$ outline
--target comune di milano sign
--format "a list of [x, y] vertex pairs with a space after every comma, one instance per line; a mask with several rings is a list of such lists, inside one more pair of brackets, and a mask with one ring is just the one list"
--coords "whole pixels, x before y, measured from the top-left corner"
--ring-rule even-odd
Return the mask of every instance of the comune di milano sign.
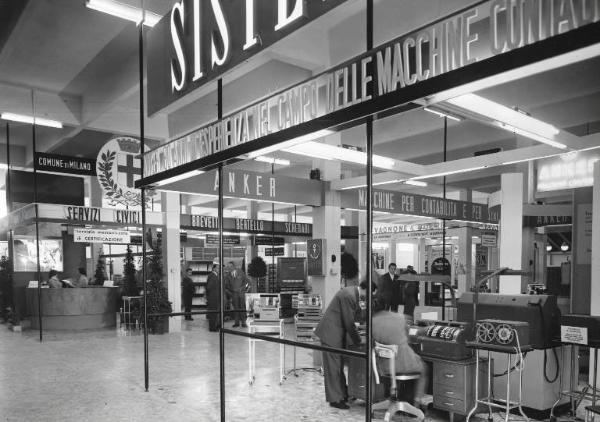
[[[144, 165], [144, 179], [136, 183], [138, 187], [201, 167], [211, 165], [312, 132], [324, 129], [451, 88], [534, 63], [578, 49], [600, 43], [600, 1], [569, 0], [553, 1], [527, 0], [495, 0], [484, 2], [384, 44], [319, 75], [249, 106], [146, 153]], [[166, 74], [157, 84], [171, 86], [173, 80]], [[150, 85], [149, 91], [159, 88]]]

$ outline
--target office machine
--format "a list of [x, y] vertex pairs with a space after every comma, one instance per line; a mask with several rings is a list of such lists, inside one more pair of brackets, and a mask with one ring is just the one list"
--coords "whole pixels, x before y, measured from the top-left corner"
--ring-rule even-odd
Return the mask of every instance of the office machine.
[[472, 329], [470, 324], [464, 323], [448, 322], [438, 321], [433, 324], [426, 326], [411, 326], [409, 329], [409, 342], [418, 353], [423, 356], [438, 358], [456, 361], [466, 359], [472, 357], [472, 350], [465, 347], [465, 341], [472, 337], [471, 333]]
[[529, 325], [527, 322], [490, 319], [478, 320], [476, 324], [475, 339], [476, 343], [488, 348], [493, 348], [498, 351], [511, 351], [515, 349], [528, 349], [530, 346], [529, 337]]
[[560, 313], [557, 304], [556, 296], [550, 295], [510, 295], [486, 293], [479, 293], [476, 301], [474, 292], [464, 292], [457, 302], [457, 320], [464, 322], [473, 322], [473, 309], [476, 308], [476, 315], [477, 321], [484, 319], [527, 322], [529, 326], [529, 344], [535, 349], [543, 349], [552, 347], [552, 340], [558, 336]]

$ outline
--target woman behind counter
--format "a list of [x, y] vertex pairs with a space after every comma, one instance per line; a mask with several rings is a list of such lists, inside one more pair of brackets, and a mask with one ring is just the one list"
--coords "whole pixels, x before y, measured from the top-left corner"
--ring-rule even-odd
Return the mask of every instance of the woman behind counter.
[[50, 270], [48, 274], [49, 279], [48, 280], [48, 286], [51, 288], [62, 288], [62, 284], [58, 278], [57, 276], [58, 272], [55, 270]]
[[80, 267], [78, 268], [79, 276], [75, 283], [75, 287], [78, 287], [83, 288], [88, 287], [88, 280], [86, 270], [84, 267]]

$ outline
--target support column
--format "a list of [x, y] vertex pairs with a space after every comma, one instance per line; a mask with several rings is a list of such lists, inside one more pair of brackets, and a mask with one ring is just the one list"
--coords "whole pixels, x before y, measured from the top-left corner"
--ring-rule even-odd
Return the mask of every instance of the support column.
[[[465, 226], [466, 227], [461, 227], [457, 230], [459, 251], [458, 258], [459, 267], [457, 276], [458, 286], [456, 293], [457, 297], [464, 292], [469, 291], [473, 282], [471, 275], [472, 259], [472, 242], [473, 230], [471, 227]], [[470, 190], [461, 190], [459, 194], [459, 199], [462, 201], [472, 202], [472, 191]]]
[[[163, 267], [165, 272], [168, 292], [168, 299], [172, 304], [173, 312], [180, 312], [182, 304], [181, 299], [181, 281], [182, 277], [181, 270], [180, 243], [180, 198], [179, 193], [167, 192], [161, 193], [162, 212], [164, 212], [165, 224], [162, 228]], [[181, 331], [181, 316], [169, 318], [169, 332], [177, 332]]]
[[[340, 272], [341, 238], [340, 219], [341, 221], [340, 198], [339, 191], [325, 191], [323, 201], [323, 206], [313, 208], [313, 238], [325, 238], [325, 247], [323, 251], [325, 258], [325, 276], [311, 276], [313, 292], [321, 295], [323, 302], [323, 310], [327, 307], [330, 301], [340, 288], [341, 278]], [[313, 167], [320, 169], [322, 180], [333, 180], [339, 178], [341, 166], [339, 162], [333, 162], [321, 160], [314, 160]], [[327, 137], [326, 144], [340, 145], [340, 134]], [[333, 255], [337, 258], [334, 264], [331, 259]]]
[[[500, 267], [507, 267], [516, 270], [520, 270], [522, 263], [522, 232], [523, 210], [523, 173], [509, 173], [501, 175], [501, 189], [500, 248], [500, 254], [499, 261]], [[523, 291], [522, 280], [522, 276], [501, 276], [499, 282], [499, 293], [504, 294], [518, 294]]]
[[[600, 316], [600, 247], [592, 247], [591, 250], [591, 304], [590, 315], [595, 316]], [[592, 238], [591, 245], [600, 245], [600, 161], [596, 161], [594, 165], [593, 199], [592, 210]], [[592, 386], [594, 377], [593, 370], [593, 353], [591, 353], [589, 369], [589, 382]], [[595, 385], [600, 385], [600, 377], [598, 377]]]

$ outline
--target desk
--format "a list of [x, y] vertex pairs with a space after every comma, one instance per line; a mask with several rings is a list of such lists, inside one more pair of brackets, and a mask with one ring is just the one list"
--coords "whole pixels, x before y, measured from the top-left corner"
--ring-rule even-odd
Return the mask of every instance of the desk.
[[[592, 406], [596, 405], [598, 393], [596, 382], [598, 376], [597, 371], [598, 348], [600, 348], [600, 342], [590, 342], [588, 345], [560, 342], [561, 354], [561, 368], [565, 368], [565, 355], [568, 348], [570, 351], [570, 359], [569, 383], [567, 391], [563, 387], [564, 379], [562, 369], [560, 373], [560, 388], [558, 398], [551, 408], [550, 417], [551, 422], [556, 420], [554, 413], [555, 408], [559, 403], [563, 397], [567, 397], [570, 402], [572, 415], [575, 415], [578, 407], [583, 399], [586, 398], [592, 401]], [[587, 384], [581, 389], [579, 389], [578, 382], [578, 376], [573, 375], [578, 373], [578, 357], [577, 348], [581, 346], [592, 349], [594, 354], [594, 366], [593, 370], [594, 376], [592, 385]]]
[[[56, 289], [44, 288], [40, 289], [41, 295], [42, 324], [44, 330], [67, 330], [96, 329], [116, 326], [116, 312], [118, 297], [118, 287], [88, 287], [86, 288], [62, 288]], [[26, 288], [27, 309], [31, 315], [31, 328], [39, 328], [38, 288]]]
[[[249, 321], [248, 326], [248, 332], [252, 334], [256, 334], [277, 336], [282, 340], [284, 337], [284, 332], [283, 319], [268, 321], [259, 320]], [[255, 343], [262, 340], [259, 340], [248, 338], [249, 352], [249, 384], [254, 385], [256, 371], [255, 364]], [[285, 363], [284, 344], [279, 345], [280, 350], [279, 375], [280, 375], [279, 384], [281, 385], [285, 379], [284, 368]]]

